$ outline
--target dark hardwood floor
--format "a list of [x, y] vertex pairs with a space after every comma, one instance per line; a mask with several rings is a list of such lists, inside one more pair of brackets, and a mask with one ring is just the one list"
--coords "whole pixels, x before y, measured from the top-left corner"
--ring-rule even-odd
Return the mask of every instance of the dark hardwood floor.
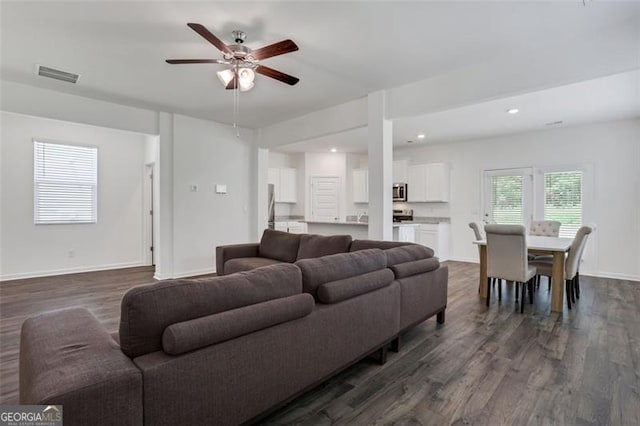
[[[544, 279], [533, 305], [527, 305], [523, 315], [516, 311], [513, 288], [505, 285], [501, 304], [494, 299], [488, 309], [477, 295], [478, 265], [450, 261], [449, 299], [446, 324], [438, 327], [434, 317], [403, 335], [400, 353], [389, 352], [387, 364], [379, 366], [374, 359], [362, 361], [264, 419], [263, 424], [282, 425], [367, 424], [431, 425], [455, 424], [492, 425], [564, 424], [571, 425], [640, 425], [640, 282], [582, 277], [580, 299], [573, 309], [560, 314], [549, 312], [549, 296]], [[20, 323], [29, 315], [47, 310], [76, 305], [86, 306], [98, 316], [111, 331], [117, 329], [120, 297], [132, 286], [153, 281], [150, 267], [92, 273], [0, 283], [0, 350], [1, 360], [0, 383], [2, 404], [16, 403], [19, 336]]]

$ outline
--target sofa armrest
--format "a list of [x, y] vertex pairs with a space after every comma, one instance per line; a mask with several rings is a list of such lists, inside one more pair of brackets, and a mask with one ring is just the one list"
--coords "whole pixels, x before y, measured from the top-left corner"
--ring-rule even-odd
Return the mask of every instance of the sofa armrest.
[[259, 257], [259, 243], [249, 243], [245, 244], [241, 244], [220, 246], [216, 247], [216, 275], [224, 275], [224, 264], [229, 260], [234, 258], [251, 257]]
[[27, 319], [21, 329], [19, 378], [20, 386], [20, 404], [39, 405], [63, 405], [64, 424], [91, 424], [96, 422], [97, 413], [102, 424], [139, 425], [143, 423], [142, 394], [142, 376], [140, 371], [122, 351], [109, 333], [90, 312], [83, 308], [73, 308], [41, 314]]
[[371, 292], [390, 285], [394, 278], [393, 272], [389, 269], [383, 269], [367, 273], [344, 279], [330, 282], [322, 284], [318, 289], [318, 301], [325, 304], [331, 304], [336, 303]]

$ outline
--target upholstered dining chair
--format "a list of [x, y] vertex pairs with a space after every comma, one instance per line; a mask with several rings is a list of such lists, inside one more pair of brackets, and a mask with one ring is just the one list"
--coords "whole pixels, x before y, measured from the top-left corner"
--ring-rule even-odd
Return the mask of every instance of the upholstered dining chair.
[[558, 237], [560, 229], [561, 223], [562, 222], [550, 220], [542, 220], [540, 221], [532, 221], [530, 224], [529, 235], [536, 236], [543, 236]]
[[[536, 274], [536, 268], [529, 265], [527, 256], [526, 229], [523, 225], [499, 225], [484, 225], [487, 241], [487, 276], [490, 277], [487, 284], [487, 306], [489, 306], [490, 298], [490, 278], [497, 278], [515, 282], [516, 287], [521, 284], [520, 310], [522, 314], [524, 309], [525, 283], [528, 287], [530, 303], [533, 303], [533, 279]], [[501, 286], [498, 287], [499, 299], [501, 299]]]
[[[540, 220], [538, 221], [531, 221], [529, 229], [529, 235], [534, 236], [539, 236], [558, 237], [560, 229], [561, 223], [562, 222], [550, 220]], [[528, 255], [529, 261], [538, 260], [547, 260], [552, 261], [554, 256], [546, 255]], [[538, 285], [539, 287], [539, 277], [537, 277]]]
[[[577, 232], [572, 243], [565, 261], [565, 269], [564, 273], [565, 287], [568, 309], [571, 309], [571, 304], [576, 302], [576, 297], [578, 300], [580, 295], [579, 276], [579, 268], [588, 237], [592, 232], [592, 228], [588, 226], [582, 226]], [[549, 261], [546, 259], [538, 260], [536, 259], [530, 263], [535, 266], [539, 275], [543, 275], [549, 277], [549, 283], [551, 283], [552, 273], [552, 265], [553, 261]]]
[[483, 240], [484, 238], [482, 234], [481, 226], [479, 223], [475, 222], [471, 222], [467, 225], [473, 230], [475, 238], [476, 242], [477, 241]]

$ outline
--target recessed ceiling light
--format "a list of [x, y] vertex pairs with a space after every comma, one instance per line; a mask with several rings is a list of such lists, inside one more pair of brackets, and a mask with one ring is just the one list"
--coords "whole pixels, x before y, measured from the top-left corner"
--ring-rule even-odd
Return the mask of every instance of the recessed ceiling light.
[[337, 149], [335, 148], [331, 148], [330, 152], [331, 151], [333, 153], [337, 152]]
[[513, 115], [518, 113], [519, 111], [519, 109], [517, 108], [511, 108], [507, 110], [507, 114], [508, 113]]
[[425, 134], [421, 133], [422, 134], [418, 134], [417, 137], [419, 139], [423, 139], [425, 138]]

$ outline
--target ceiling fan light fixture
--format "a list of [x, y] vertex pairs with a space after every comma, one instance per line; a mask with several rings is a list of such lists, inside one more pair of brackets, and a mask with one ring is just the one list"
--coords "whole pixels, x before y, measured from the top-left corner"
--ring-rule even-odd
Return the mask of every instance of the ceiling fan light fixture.
[[250, 68], [240, 68], [238, 71], [238, 79], [239, 87], [241, 91], [247, 91], [253, 88], [254, 86], [255, 72]]
[[218, 78], [224, 87], [225, 87], [231, 82], [234, 77], [234, 73], [232, 69], [228, 69], [220, 71], [216, 73]]
[[240, 91], [245, 92], [251, 90], [254, 86], [254, 82], [252, 81], [248, 82], [244, 82], [241, 80], [239, 80], [239, 87]]

